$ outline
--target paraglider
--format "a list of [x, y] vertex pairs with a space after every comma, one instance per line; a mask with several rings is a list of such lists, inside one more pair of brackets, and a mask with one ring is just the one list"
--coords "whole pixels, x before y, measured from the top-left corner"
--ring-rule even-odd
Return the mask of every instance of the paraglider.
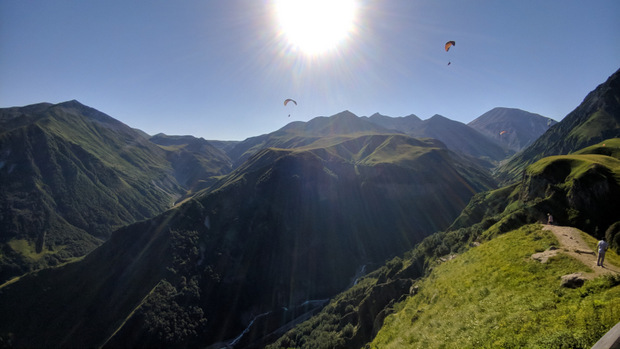
[[508, 132], [505, 130], [501, 131], [499, 134], [500, 136]]
[[[447, 43], [446, 41], [445, 47], [445, 51], [448, 52], [451, 47], [454, 46], [455, 46], [455, 41], [448, 41]], [[451, 65], [451, 61], [449, 61], [447, 65], [449, 66]]]
[[[297, 104], [298, 103], [294, 100], [289, 98], [284, 101], [284, 106], [288, 106], [286, 105], [290, 102], [293, 102], [296, 106]], [[287, 116], [290, 117], [290, 114]]]

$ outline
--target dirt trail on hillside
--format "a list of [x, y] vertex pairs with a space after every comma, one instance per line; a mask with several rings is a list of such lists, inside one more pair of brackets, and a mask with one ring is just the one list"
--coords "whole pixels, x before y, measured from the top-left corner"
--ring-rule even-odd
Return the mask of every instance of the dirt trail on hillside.
[[[595, 278], [605, 274], [615, 274], [620, 275], [620, 268], [609, 263], [607, 259], [604, 262], [604, 267], [596, 266], [597, 256], [596, 252], [591, 249], [581, 237], [578, 229], [566, 226], [544, 225], [543, 230], [550, 230], [558, 239], [560, 246], [559, 250], [556, 250], [567, 254], [583, 263], [592, 269], [593, 273], [583, 273], [583, 276], [589, 279]], [[554, 251], [545, 251], [549, 253]]]

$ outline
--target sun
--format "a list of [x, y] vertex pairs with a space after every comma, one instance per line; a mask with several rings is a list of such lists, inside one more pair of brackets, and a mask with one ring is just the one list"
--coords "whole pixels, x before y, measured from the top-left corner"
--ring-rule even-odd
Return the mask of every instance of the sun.
[[281, 31], [286, 38], [289, 44], [310, 55], [316, 55], [321, 54], [334, 48], [349, 37], [354, 29], [354, 20], [356, 16], [357, 8], [355, 0], [275, 0], [275, 8]]

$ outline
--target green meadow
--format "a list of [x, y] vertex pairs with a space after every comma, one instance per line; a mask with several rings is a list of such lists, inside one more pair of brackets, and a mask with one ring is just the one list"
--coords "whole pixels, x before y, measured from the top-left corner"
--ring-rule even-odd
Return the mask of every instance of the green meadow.
[[[439, 265], [427, 276], [416, 283], [420, 292], [398, 304], [394, 313], [386, 318], [385, 323], [369, 347], [378, 349], [395, 348], [589, 348], [610, 328], [620, 320], [620, 277], [606, 276], [587, 281], [583, 287], [575, 289], [560, 287], [561, 276], [577, 272], [588, 272], [590, 268], [562, 253], [543, 264], [530, 258], [532, 254], [543, 251], [552, 246], [557, 246], [558, 242], [550, 232], [541, 230], [541, 226], [535, 224], [507, 233], [471, 249], [453, 259]], [[608, 253], [608, 260], [617, 263], [618, 257], [611, 249]]]

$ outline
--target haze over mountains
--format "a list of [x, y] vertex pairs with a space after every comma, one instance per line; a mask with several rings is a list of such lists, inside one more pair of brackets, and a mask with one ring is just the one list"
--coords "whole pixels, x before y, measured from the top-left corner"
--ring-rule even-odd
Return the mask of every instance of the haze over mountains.
[[[305, 122], [294, 122], [274, 132], [237, 142], [209, 141], [189, 136], [147, 135], [76, 101], [0, 109], [1, 254], [0, 275], [3, 281], [22, 275], [19, 279], [0, 286], [0, 313], [21, 315], [0, 320], [0, 339], [18, 347], [151, 347], [206, 346], [222, 342], [238, 347], [261, 347], [276, 340], [279, 329], [293, 319], [288, 328], [319, 311], [326, 301], [354, 284], [358, 277], [424, 242], [433, 255], [444, 246], [438, 237], [451, 236], [450, 230], [501, 224], [501, 232], [538, 220], [541, 213], [553, 209], [561, 220], [601, 234], [616, 223], [614, 211], [599, 202], [618, 204], [614, 142], [581, 152], [578, 159], [542, 162], [524, 172], [525, 167], [548, 155], [565, 154], [620, 136], [618, 72], [589, 95], [579, 107], [560, 122], [516, 109], [495, 108], [466, 125], [438, 115], [424, 121], [413, 115], [396, 119], [377, 114], [361, 118], [347, 111]], [[425, 254], [409, 266], [391, 265], [373, 287], [359, 294], [376, 297], [367, 301], [378, 306], [365, 315], [362, 304], [339, 315], [339, 323], [353, 325], [349, 344], [356, 348], [371, 340], [387, 313], [384, 308], [415, 278], [424, 275]], [[479, 234], [479, 230], [461, 230], [458, 245]], [[79, 261], [23, 275], [27, 272], [69, 261], [90, 252]], [[490, 204], [483, 193], [492, 193], [500, 204]], [[258, 317], [261, 328], [244, 332]], [[498, 179], [520, 187], [498, 188]], [[498, 178], [490, 171], [498, 167]]]

